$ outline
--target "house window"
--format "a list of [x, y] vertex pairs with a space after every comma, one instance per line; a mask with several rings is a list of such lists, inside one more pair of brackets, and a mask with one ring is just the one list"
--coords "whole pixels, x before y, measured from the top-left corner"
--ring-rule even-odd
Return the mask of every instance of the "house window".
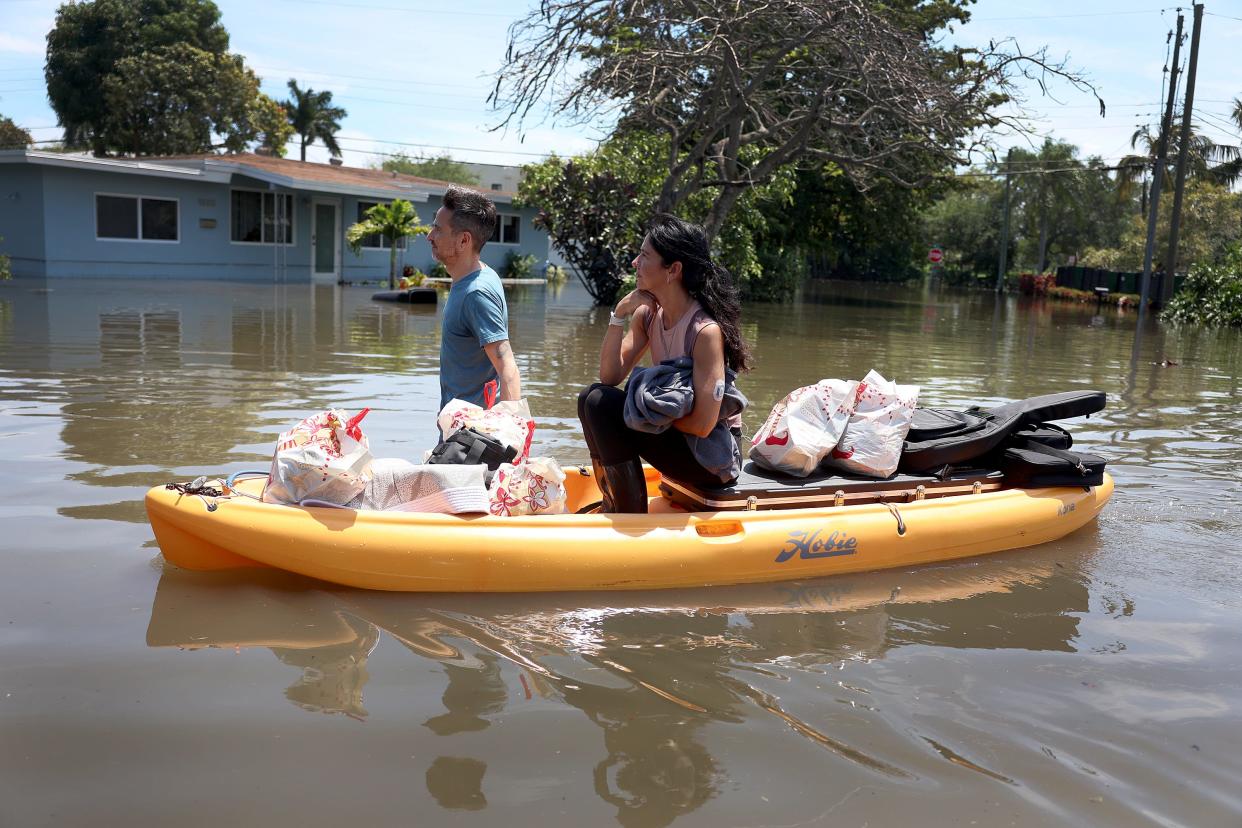
[[520, 215], [498, 214], [497, 219], [497, 224], [490, 241], [502, 244], [518, 244], [520, 240]]
[[289, 194], [233, 189], [231, 193], [231, 241], [240, 243], [273, 244], [293, 244], [293, 196]]
[[[361, 247], [365, 249], [388, 249], [392, 246], [388, 237], [377, 233], [365, 236], [362, 241]], [[367, 211], [378, 205], [378, 202], [370, 201], [359, 201], [357, 205], [357, 222], [365, 221]], [[406, 249], [407, 239], [403, 237], [397, 242], [397, 248], [401, 250]]]
[[168, 199], [139, 196], [96, 194], [96, 224], [97, 238], [102, 239], [178, 242], [179, 202], [175, 199]]
[[492, 191], [501, 191], [502, 187], [501, 183], [491, 183], [490, 187]]

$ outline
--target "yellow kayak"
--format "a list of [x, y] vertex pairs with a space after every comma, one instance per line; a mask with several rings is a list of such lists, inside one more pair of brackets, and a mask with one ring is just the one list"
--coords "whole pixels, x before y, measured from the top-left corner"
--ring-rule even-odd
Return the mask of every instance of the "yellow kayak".
[[264, 565], [347, 586], [409, 592], [510, 592], [654, 589], [784, 581], [931, 563], [1030, 546], [1061, 538], [1095, 519], [1112, 494], [1114, 481], [1105, 474], [1101, 486], [983, 491], [895, 503], [825, 504], [815, 508], [698, 512], [683, 511], [660, 494], [658, 473], [648, 468], [650, 515], [573, 514], [600, 496], [590, 472], [566, 476], [570, 514], [509, 517], [368, 511], [278, 505], [259, 502], [263, 479], [242, 480], [219, 497], [188, 495], [161, 486], [146, 495], [147, 513], [165, 560], [184, 569], [215, 570]]

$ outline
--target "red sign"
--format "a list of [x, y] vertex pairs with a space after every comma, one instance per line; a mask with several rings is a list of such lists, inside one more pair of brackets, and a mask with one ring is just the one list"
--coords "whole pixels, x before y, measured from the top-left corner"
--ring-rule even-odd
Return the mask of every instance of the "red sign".
[[934, 247], [930, 249], [928, 256], [929, 261], [934, 264], [939, 264], [943, 259], [943, 250], [937, 247]]

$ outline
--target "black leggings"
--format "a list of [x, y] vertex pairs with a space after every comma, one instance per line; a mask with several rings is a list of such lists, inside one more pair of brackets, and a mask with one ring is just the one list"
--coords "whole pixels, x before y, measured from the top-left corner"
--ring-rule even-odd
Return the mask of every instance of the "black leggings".
[[592, 458], [597, 458], [607, 467], [642, 458], [668, 477], [703, 488], [719, 488], [730, 484], [721, 481], [718, 476], [704, 469], [694, 457], [682, 432], [672, 427], [661, 433], [655, 434], [630, 429], [624, 422], [624, 409], [626, 393], [617, 387], [596, 383], [581, 392], [578, 399], [578, 413]]

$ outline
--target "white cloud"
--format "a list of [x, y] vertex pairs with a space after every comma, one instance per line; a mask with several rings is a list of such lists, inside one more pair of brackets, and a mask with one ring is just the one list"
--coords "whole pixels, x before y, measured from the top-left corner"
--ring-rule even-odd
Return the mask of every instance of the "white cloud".
[[0, 54], [31, 55], [44, 56], [46, 49], [46, 41], [40, 38], [30, 37], [21, 37], [6, 33], [0, 33]]

